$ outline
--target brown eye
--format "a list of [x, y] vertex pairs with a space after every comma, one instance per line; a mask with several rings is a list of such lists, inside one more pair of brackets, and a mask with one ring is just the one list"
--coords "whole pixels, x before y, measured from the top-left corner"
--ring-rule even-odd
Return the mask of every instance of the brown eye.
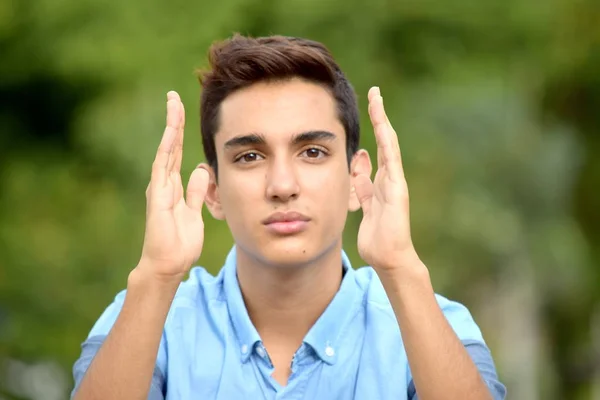
[[257, 153], [253, 152], [249, 152], [249, 153], [244, 154], [237, 159], [236, 162], [245, 163], [251, 163], [256, 161], [260, 159], [262, 157]]
[[251, 162], [256, 160], [258, 156], [257, 155], [256, 153], [249, 153], [247, 154], [246, 154], [242, 157], [245, 162]]
[[310, 148], [306, 150], [305, 149], [304, 153], [306, 157], [311, 158], [320, 158], [326, 155], [324, 151], [318, 148]]

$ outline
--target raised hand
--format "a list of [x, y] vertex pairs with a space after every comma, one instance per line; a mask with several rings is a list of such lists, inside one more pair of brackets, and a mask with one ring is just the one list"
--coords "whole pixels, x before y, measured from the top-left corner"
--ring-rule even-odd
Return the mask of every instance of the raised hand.
[[180, 281], [191, 266], [201, 255], [204, 238], [204, 225], [202, 217], [202, 208], [209, 181], [208, 171], [202, 168], [195, 168], [189, 180], [186, 197], [184, 199], [181, 172], [185, 119], [184, 107], [177, 92], [170, 91], [167, 96], [167, 110], [166, 127], [152, 166], [151, 180], [146, 191], [147, 205], [145, 235], [141, 259], [137, 268], [158, 278], [167, 280]]
[[363, 211], [363, 219], [360, 226], [358, 236], [358, 248], [360, 256], [378, 272], [400, 267], [414, 261], [417, 257], [411, 240], [409, 216], [409, 198], [407, 185], [404, 175], [398, 138], [385, 113], [382, 97], [378, 87], [373, 87], [368, 92], [370, 118], [373, 126], [377, 145], [377, 171], [373, 183], [368, 175], [360, 175], [356, 177], [355, 189]]

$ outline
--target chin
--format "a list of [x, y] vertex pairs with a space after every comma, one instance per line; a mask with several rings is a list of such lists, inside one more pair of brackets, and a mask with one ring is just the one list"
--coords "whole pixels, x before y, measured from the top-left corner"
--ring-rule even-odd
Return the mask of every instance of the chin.
[[315, 241], [303, 235], [293, 237], [286, 237], [276, 238], [266, 241], [260, 245], [258, 249], [259, 259], [267, 265], [283, 268], [290, 267], [297, 267], [308, 264], [321, 256], [323, 251], [321, 248], [316, 248]]

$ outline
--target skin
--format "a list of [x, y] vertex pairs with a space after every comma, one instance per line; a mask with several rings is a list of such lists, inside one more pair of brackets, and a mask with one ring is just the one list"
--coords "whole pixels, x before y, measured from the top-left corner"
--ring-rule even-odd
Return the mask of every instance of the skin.
[[374, 268], [381, 280], [394, 312], [401, 331], [416, 389], [420, 399], [491, 399], [491, 395], [469, 355], [438, 306], [427, 268], [420, 260], [412, 242], [410, 232], [409, 197], [407, 183], [404, 175], [398, 138], [386, 114], [379, 88], [372, 88], [369, 92], [369, 113], [377, 143], [377, 171], [373, 182], [369, 176], [361, 174], [356, 178], [355, 187], [364, 215], [358, 233], [358, 247], [361, 257]]
[[[219, 170], [218, 185], [212, 170], [206, 203], [213, 216], [227, 221], [238, 248], [238, 278], [250, 316], [260, 335], [275, 366], [274, 378], [282, 384], [287, 383], [292, 358], [308, 331], [335, 295], [341, 282], [341, 237], [348, 211], [358, 209], [360, 205], [353, 189], [354, 177], [360, 173], [370, 175], [371, 166], [367, 151], [361, 150], [355, 155], [349, 170], [346, 153], [345, 131], [336, 113], [336, 105], [330, 93], [322, 86], [296, 79], [283, 83], [260, 83], [235, 93], [224, 101], [221, 108], [221, 126], [215, 137]], [[297, 211], [310, 218], [305, 231], [287, 236], [273, 234], [260, 222], [276, 211]], [[260, 142], [232, 146], [227, 144], [253, 134], [261, 138]], [[315, 139], [305, 133], [321, 132]]]
[[[183, 105], [175, 92], [168, 93], [166, 129], [158, 149], [147, 194], [147, 220], [144, 244], [139, 264], [130, 274], [126, 299], [117, 321], [87, 372], [76, 395], [76, 399], [143, 399], [147, 396], [166, 315], [181, 279], [201, 254], [205, 236], [201, 212], [204, 201], [214, 218], [227, 221], [238, 248], [238, 277], [247, 308], [275, 366], [273, 377], [283, 385], [287, 383], [291, 358], [305, 335], [333, 298], [341, 282], [341, 239], [347, 213], [362, 208], [364, 216], [358, 234], [358, 247], [361, 257], [376, 270], [388, 295], [401, 330], [417, 391], [421, 399], [489, 399], [490, 395], [476, 368], [437, 305], [427, 270], [417, 255], [410, 237], [408, 191], [402, 168], [398, 138], [386, 116], [378, 87], [369, 91], [369, 112], [378, 146], [377, 172], [372, 182], [369, 155], [364, 149], [355, 154], [349, 170], [345, 150], [345, 133], [337, 117], [333, 98], [327, 90], [315, 84], [294, 79], [284, 82], [255, 84], [228, 97], [222, 104], [220, 128], [215, 137], [219, 170], [219, 181], [208, 166], [202, 164], [193, 172], [184, 199], [180, 173], [185, 120]], [[309, 218], [302, 231], [291, 235], [275, 233], [262, 222], [278, 211], [297, 211]], [[257, 135], [240, 146], [240, 136]]]

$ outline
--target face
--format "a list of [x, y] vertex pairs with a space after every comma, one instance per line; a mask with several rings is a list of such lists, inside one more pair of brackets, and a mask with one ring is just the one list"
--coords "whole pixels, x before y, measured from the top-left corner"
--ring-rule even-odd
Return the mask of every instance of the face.
[[350, 171], [347, 163], [345, 131], [338, 117], [334, 98], [323, 86], [297, 79], [284, 82], [259, 83], [234, 93], [225, 99], [221, 106], [219, 131], [215, 135], [218, 165], [218, 185], [213, 177], [207, 198], [207, 204], [214, 217], [227, 221], [239, 251], [264, 264], [280, 266], [305, 264], [339, 248], [348, 210], [357, 210], [359, 205], [352, 188], [352, 177], [360, 172], [370, 174], [370, 162], [365, 150], [355, 154]]

